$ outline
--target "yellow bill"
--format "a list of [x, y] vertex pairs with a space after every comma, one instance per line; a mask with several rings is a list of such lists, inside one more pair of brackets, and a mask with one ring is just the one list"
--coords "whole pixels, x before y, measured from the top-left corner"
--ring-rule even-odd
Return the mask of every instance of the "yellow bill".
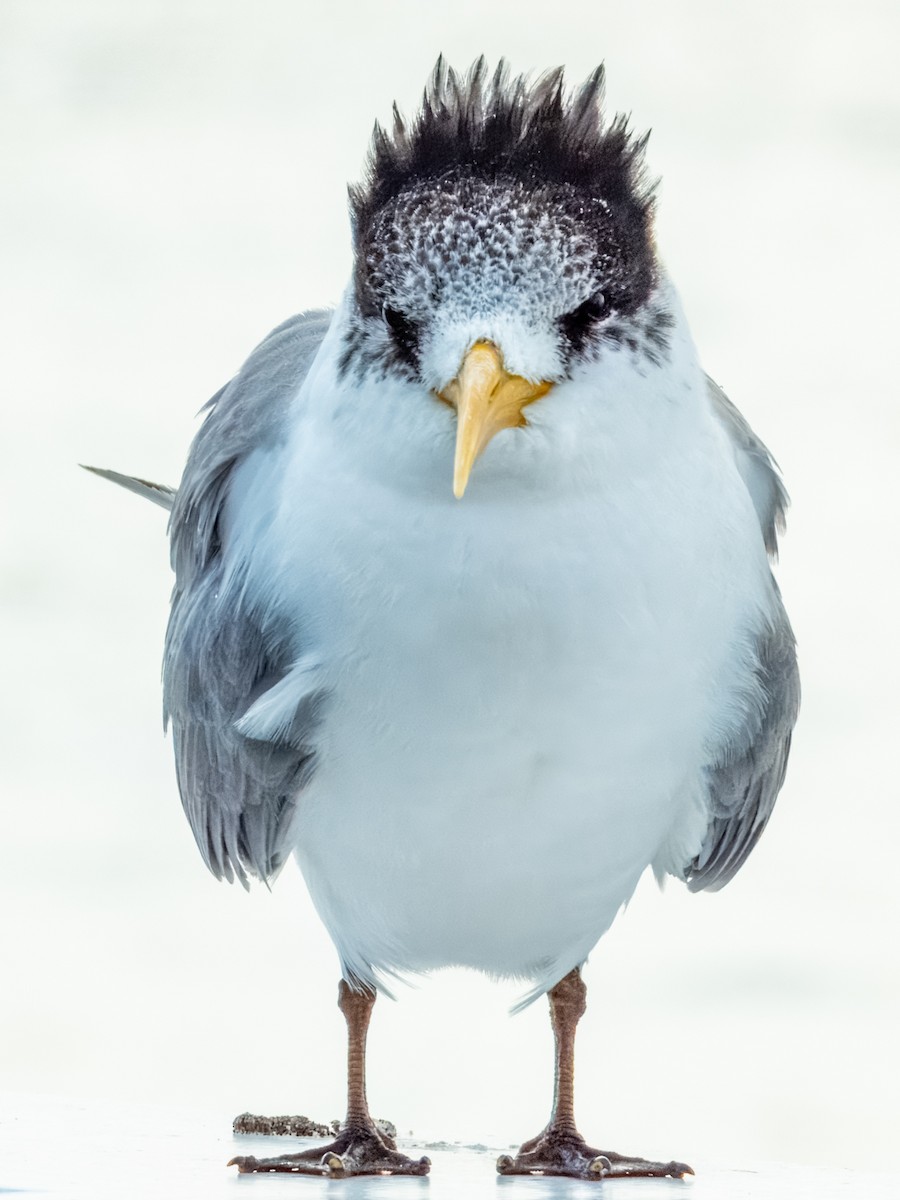
[[492, 342], [480, 341], [472, 345], [464, 358], [457, 376], [437, 395], [457, 410], [458, 417], [453, 486], [454, 495], [460, 499], [464, 494], [474, 462], [497, 432], [504, 429], [522, 426], [527, 423], [522, 411], [525, 406], [547, 394], [553, 385], [547, 381], [533, 382], [505, 371], [500, 350]]

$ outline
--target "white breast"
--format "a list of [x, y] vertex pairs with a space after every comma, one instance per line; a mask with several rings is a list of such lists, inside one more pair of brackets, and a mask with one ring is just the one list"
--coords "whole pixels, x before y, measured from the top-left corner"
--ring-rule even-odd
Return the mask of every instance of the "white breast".
[[[297, 627], [298, 651], [330, 690], [317, 772], [299, 807], [296, 854], [312, 895], [347, 969], [362, 977], [456, 964], [532, 979], [543, 989], [585, 958], [652, 861], [683, 863], [698, 847], [706, 824], [702, 773], [712, 732], [738, 719], [752, 691], [748, 630], [757, 625], [767, 566], [752, 505], [712, 420], [675, 421], [619, 439], [620, 460], [584, 453], [603, 466], [592, 486], [573, 470], [550, 487], [538, 473], [533, 493], [523, 492], [516, 454], [530, 461], [566, 432], [548, 404], [542, 425], [509, 434], [507, 445], [488, 449], [461, 503], [450, 495], [451, 430], [434, 434], [406, 472], [375, 439], [363, 465], [349, 429], [337, 418], [304, 417], [280, 462], [246, 469], [236, 549]], [[567, 402], [576, 421], [581, 400], [574, 386]]]

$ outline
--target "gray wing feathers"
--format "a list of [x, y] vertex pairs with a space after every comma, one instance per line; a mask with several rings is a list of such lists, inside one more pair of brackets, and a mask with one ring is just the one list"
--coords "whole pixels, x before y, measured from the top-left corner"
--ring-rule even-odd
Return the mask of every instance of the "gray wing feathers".
[[237, 461], [252, 450], [277, 443], [288, 408], [307, 372], [332, 317], [331, 311], [320, 310], [294, 316], [272, 331], [253, 352], [236, 377], [206, 403], [207, 416], [192, 445], [173, 509], [170, 527], [173, 567], [176, 572], [176, 587], [185, 585], [218, 549], [218, 524], [228, 477]]
[[298, 793], [312, 771], [319, 696], [310, 695], [288, 731], [276, 741], [260, 740], [241, 735], [235, 726], [253, 701], [282, 678], [290, 661], [286, 646], [280, 646], [241, 605], [232, 588], [223, 593], [221, 559], [189, 591], [176, 597], [168, 632], [164, 670], [166, 715], [172, 724], [177, 776], [183, 804], [205, 862], [217, 878], [238, 879], [246, 886], [248, 874], [267, 880], [276, 875], [286, 856], [285, 847]]
[[130, 476], [111, 470], [80, 464], [82, 468], [88, 471], [117, 484], [125, 489], [145, 498], [167, 510], [172, 509], [176, 492], [174, 488], [135, 477]]
[[760, 521], [767, 552], [774, 558], [777, 554], [777, 535], [784, 532], [786, 511], [789, 500], [774, 459], [763, 442], [758, 438], [743, 416], [714, 381], [707, 376], [708, 390], [715, 414], [731, 440], [735, 453], [736, 463], [750, 495]]
[[[720, 889], [732, 879], [755, 846], [771, 814], [784, 779], [793, 729], [799, 708], [800, 690], [793, 633], [773, 578], [770, 615], [766, 628], [757, 635], [755, 648], [756, 674], [761, 703], [747, 714], [745, 728], [722, 749], [706, 772], [709, 790], [709, 825], [699, 853], [685, 868], [684, 877], [691, 891]], [[767, 551], [773, 556], [777, 549], [777, 533], [783, 531], [788, 497], [769, 451], [720, 389], [710, 379], [709, 387], [714, 409], [731, 440], [737, 465], [756, 509]]]
[[772, 625], [757, 639], [757, 673], [763, 704], [745, 729], [743, 737], [732, 742], [709, 769], [710, 821], [701, 851], [686, 870], [685, 878], [691, 891], [720, 889], [731, 880], [757, 843], [772, 812], [785, 775], [792, 733], [799, 707], [800, 691], [794, 637], [786, 614], [776, 590], [776, 611]]
[[184, 807], [205, 862], [216, 876], [247, 883], [248, 874], [267, 880], [276, 873], [287, 855], [288, 834], [298, 795], [313, 770], [314, 740], [322, 696], [312, 689], [303, 699], [289, 728], [272, 740], [247, 737], [235, 725], [262, 694], [281, 680], [292, 665], [293, 652], [287, 643], [287, 631], [271, 614], [255, 611], [248, 601], [241, 570], [224, 569], [220, 520], [233, 468], [249, 451], [279, 442], [289, 406], [305, 376], [331, 318], [331, 313], [317, 312], [295, 316], [272, 332], [250, 357], [237, 376], [208, 402], [208, 414], [193, 444], [170, 519], [171, 552], [176, 581], [163, 661], [165, 719], [172, 724], [178, 780]]

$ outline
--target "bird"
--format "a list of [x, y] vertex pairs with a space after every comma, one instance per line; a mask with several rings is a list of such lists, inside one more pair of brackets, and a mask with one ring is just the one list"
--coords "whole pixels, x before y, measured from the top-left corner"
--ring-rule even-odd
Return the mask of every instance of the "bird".
[[575, 1029], [587, 1005], [582, 966], [648, 870], [712, 892], [729, 883], [758, 841], [783, 783], [800, 698], [795, 640], [772, 569], [789, 499], [773, 456], [721, 389], [703, 372], [679, 298], [656, 248], [657, 187], [646, 171], [646, 142], [621, 115], [606, 118], [603, 66], [570, 89], [563, 68], [514, 76], [505, 61], [457, 72], [439, 58], [415, 115], [376, 125], [362, 181], [350, 188], [353, 276], [335, 308], [295, 314], [267, 336], [208, 405], [177, 490], [107, 470], [99, 472], [168, 509], [174, 589], [164, 651], [164, 700], [183, 805], [205, 864], [218, 879], [271, 882], [293, 855], [340, 959], [339, 1003], [348, 1027], [348, 1115], [332, 1144], [299, 1154], [232, 1159], [242, 1173], [427, 1174], [429, 1160], [408, 1158], [369, 1115], [365, 1074], [366, 1034], [378, 991], [451, 965], [524, 982], [523, 1005], [547, 995], [555, 1044], [554, 1097], [548, 1126], [496, 1163], [500, 1175], [685, 1176], [690, 1166], [597, 1150], [574, 1121]]

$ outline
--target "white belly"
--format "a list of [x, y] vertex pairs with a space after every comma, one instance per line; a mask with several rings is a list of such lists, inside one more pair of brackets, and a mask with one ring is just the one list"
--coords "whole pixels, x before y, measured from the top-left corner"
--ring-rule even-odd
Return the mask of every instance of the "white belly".
[[[765, 561], [747, 494], [734, 488], [735, 511], [675, 497], [681, 482], [619, 503], [641, 503], [632, 522], [600, 499], [480, 503], [476, 500], [412, 503], [409, 496], [376, 488], [360, 496], [358, 481], [320, 478], [309, 463], [291, 486], [300, 491], [253, 548], [259, 569], [280, 576], [279, 591], [296, 597], [298, 644], [331, 694], [319, 742], [318, 769], [300, 803], [295, 852], [314, 900], [348, 971], [364, 979], [455, 964], [534, 980], [541, 990], [585, 958], [652, 861], [695, 853], [706, 825], [702, 776], [712, 730], [738, 718], [750, 692], [750, 660], [740, 638], [753, 623]], [[333, 500], [323, 520], [321, 495], [325, 486]], [[318, 518], [288, 521], [287, 514], [307, 511]]]

